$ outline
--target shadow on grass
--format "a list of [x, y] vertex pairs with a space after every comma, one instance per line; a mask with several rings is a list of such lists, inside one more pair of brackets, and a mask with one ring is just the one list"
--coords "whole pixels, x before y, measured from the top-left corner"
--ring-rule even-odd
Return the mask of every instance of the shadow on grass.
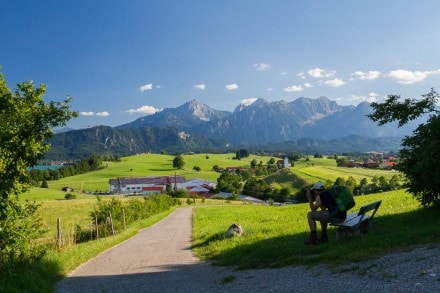
[[172, 168], [150, 168], [152, 169], [148, 169], [148, 170], [156, 172], [163, 172], [161, 171], [173, 172], [177, 170], [173, 168]]
[[[426, 245], [432, 243], [438, 243], [440, 239], [440, 218], [436, 209], [432, 208], [421, 208], [414, 211], [398, 214], [376, 216], [367, 234], [343, 239], [336, 240], [336, 228], [329, 228], [329, 243], [309, 246], [304, 244], [310, 234], [304, 232], [282, 236], [272, 237], [248, 243], [246, 239], [236, 239], [237, 245], [229, 249], [208, 257], [212, 259], [216, 265], [234, 265], [240, 269], [281, 267], [291, 265], [313, 265], [321, 263], [330, 265], [351, 262], [362, 261], [379, 257], [385, 254], [393, 252], [413, 249], [416, 245]], [[218, 235], [215, 235], [193, 248], [201, 248], [219, 239]]]
[[[52, 292], [54, 284], [62, 279], [64, 275], [60, 273], [61, 269], [57, 263], [45, 260], [39, 260], [31, 263], [27, 262], [14, 263], [10, 265], [10, 268], [2, 268], [2, 275], [0, 279], [0, 292]], [[7, 274], [3, 272], [7, 270]]]

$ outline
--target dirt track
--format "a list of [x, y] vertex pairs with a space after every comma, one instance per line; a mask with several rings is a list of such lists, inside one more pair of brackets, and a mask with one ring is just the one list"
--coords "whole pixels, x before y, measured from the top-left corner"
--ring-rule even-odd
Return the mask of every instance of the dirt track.
[[106, 251], [78, 268], [56, 285], [55, 292], [203, 292], [317, 292], [325, 290], [327, 292], [369, 292], [373, 291], [387, 292], [391, 291], [402, 292], [440, 292], [440, 245], [428, 248], [420, 248], [410, 252], [393, 254], [374, 261], [357, 264], [349, 264], [338, 269], [339, 273], [331, 272], [325, 267], [315, 267], [310, 269], [300, 266], [277, 269], [235, 271], [231, 268], [214, 266], [208, 263], [202, 262], [193, 256], [191, 250], [192, 207], [179, 208], [163, 220], [148, 228], [121, 244]]

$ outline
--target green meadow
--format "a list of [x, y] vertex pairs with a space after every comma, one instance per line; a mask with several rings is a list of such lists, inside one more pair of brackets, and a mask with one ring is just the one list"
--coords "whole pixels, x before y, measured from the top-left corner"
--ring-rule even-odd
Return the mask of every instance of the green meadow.
[[[329, 228], [330, 243], [310, 247], [302, 244], [309, 234], [306, 219], [308, 204], [301, 204], [280, 206], [256, 205], [220, 200], [197, 201], [193, 217], [193, 252], [203, 260], [212, 260], [219, 265], [231, 265], [243, 269], [248, 268], [279, 267], [298, 264], [311, 265], [321, 263], [332, 265], [348, 262], [355, 262], [377, 257], [390, 252], [410, 249], [415, 246], [439, 242], [440, 236], [438, 211], [430, 208], [421, 208], [416, 200], [402, 189], [396, 191], [355, 197], [356, 201], [355, 212], [362, 204], [381, 199], [382, 203], [375, 218], [371, 231], [362, 237], [335, 241], [335, 229]], [[136, 234], [139, 229], [153, 224], [169, 214], [172, 210], [130, 225], [126, 230], [116, 236], [74, 245], [75, 226], [79, 225], [83, 227], [90, 225], [90, 215], [97, 203], [97, 197], [80, 192], [88, 190], [99, 190], [104, 191], [109, 189], [108, 179], [119, 177], [165, 175], [181, 175], [187, 178], [201, 178], [215, 181], [220, 174], [213, 171], [211, 167], [249, 166], [252, 159], [266, 163], [271, 157], [252, 156], [243, 160], [233, 160], [234, 154], [202, 154], [184, 155], [185, 165], [182, 170], [176, 170], [171, 167], [174, 156], [149, 154], [123, 158], [117, 162], [104, 162], [104, 167], [96, 171], [49, 182], [49, 189], [33, 188], [27, 193], [21, 196], [21, 200], [33, 200], [41, 205], [38, 212], [46, 231], [40, 240], [49, 243], [55, 243], [57, 219], [60, 218], [67, 245], [60, 249], [51, 249], [46, 257], [29, 272], [24, 272], [11, 280], [6, 287], [19, 292], [25, 283], [28, 288], [52, 288], [55, 283], [77, 266], [108, 248]], [[338, 168], [334, 160], [325, 158], [319, 159], [309, 158], [295, 163], [291, 170], [295, 174], [311, 183], [317, 180], [334, 180], [338, 177], [353, 177], [358, 181], [364, 178], [371, 180], [375, 175], [390, 178], [397, 172], [364, 169]], [[245, 231], [243, 236], [223, 239], [222, 235], [232, 223], [239, 223]], [[67, 186], [74, 188], [75, 200], [65, 200], [61, 188]], [[127, 201], [131, 198], [117, 196], [118, 200]], [[201, 171], [197, 172], [193, 170], [194, 165], [200, 167]], [[102, 196], [103, 200], [110, 200], [113, 196]]]
[[[382, 204], [377, 213], [370, 232], [360, 237], [336, 240], [336, 229], [329, 226], [329, 243], [312, 246], [302, 244], [309, 236], [309, 232], [306, 217], [309, 208], [307, 204], [302, 204], [282, 206], [241, 206], [219, 207], [201, 207], [194, 210], [193, 249], [197, 256], [206, 260], [213, 260], [216, 264], [236, 266], [241, 269], [254, 268], [280, 267], [298, 264], [304, 265], [323, 264], [334, 265], [340, 263], [356, 262], [378, 257], [387, 253], [409, 249], [417, 245], [424, 245], [438, 242], [440, 238], [438, 210], [432, 209], [422, 209], [417, 202], [403, 190], [356, 197], [356, 205], [352, 211], [358, 210], [361, 205], [378, 200], [382, 200]], [[241, 237], [223, 239], [222, 235], [232, 223], [237, 223], [242, 226], [244, 233]]]
[[[250, 163], [254, 158], [265, 163], [271, 158], [269, 157], [250, 156], [241, 160], [233, 160], [235, 154], [198, 154], [184, 155], [185, 165], [182, 169], [177, 170], [173, 168], [173, 160], [175, 156], [154, 154], [144, 154], [127, 157], [123, 157], [120, 161], [104, 162], [102, 169], [88, 173], [65, 178], [55, 181], [49, 181], [49, 189], [56, 190], [61, 190], [62, 187], [70, 187], [77, 191], [105, 191], [109, 190], [109, 179], [120, 177], [131, 177], [161, 175], [178, 175], [186, 177], [187, 179], [200, 178], [214, 181], [218, 178], [219, 174], [211, 169], [216, 165], [220, 167], [225, 167], [250, 166]], [[200, 167], [201, 171], [198, 172], [193, 169], [194, 165]]]

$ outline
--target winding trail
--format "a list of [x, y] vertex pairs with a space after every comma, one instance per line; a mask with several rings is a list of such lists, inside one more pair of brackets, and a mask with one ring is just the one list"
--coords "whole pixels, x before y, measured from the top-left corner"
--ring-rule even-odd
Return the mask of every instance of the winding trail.
[[420, 248], [411, 252], [394, 254], [380, 259], [360, 264], [349, 264], [339, 269], [339, 272], [331, 272], [323, 266], [308, 268], [301, 266], [295, 266], [279, 269], [271, 269], [236, 271], [229, 267], [214, 266], [207, 262], [203, 262], [193, 256], [191, 251], [192, 207], [178, 208], [166, 218], [152, 226], [142, 230], [134, 237], [104, 252], [80, 266], [63, 280], [56, 284], [55, 291], [59, 293], [70, 292], [209, 292], [319, 292], [323, 290], [327, 292], [369, 292], [373, 291], [420, 292], [440, 292], [440, 245], [429, 248]]

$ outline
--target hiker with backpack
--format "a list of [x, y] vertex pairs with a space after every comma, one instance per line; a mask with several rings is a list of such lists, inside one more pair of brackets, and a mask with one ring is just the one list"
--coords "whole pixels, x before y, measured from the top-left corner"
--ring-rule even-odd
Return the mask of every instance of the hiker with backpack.
[[[321, 182], [316, 182], [306, 194], [310, 206], [310, 210], [307, 215], [308, 222], [311, 233], [309, 240], [304, 243], [308, 245], [315, 245], [321, 243], [328, 242], [327, 230], [327, 226], [330, 221], [332, 222], [339, 223], [344, 221], [347, 215], [346, 210], [350, 208], [343, 207], [338, 203], [337, 203], [335, 198], [336, 190], [332, 193], [333, 190], [326, 190], [324, 186]], [[321, 235], [319, 240], [317, 234], [317, 227], [316, 223], [317, 221], [321, 223]]]

